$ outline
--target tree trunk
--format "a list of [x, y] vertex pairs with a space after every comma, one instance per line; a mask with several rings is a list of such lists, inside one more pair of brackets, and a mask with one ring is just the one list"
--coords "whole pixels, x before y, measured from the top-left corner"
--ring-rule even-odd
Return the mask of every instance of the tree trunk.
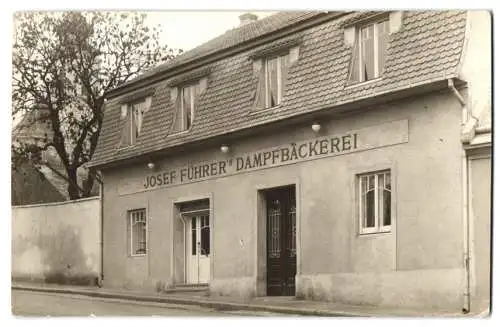
[[82, 197], [89, 197], [91, 194], [95, 179], [91, 171], [89, 170], [88, 169], [86, 178], [83, 182], [83, 193]]
[[71, 168], [67, 169], [68, 177], [68, 193], [71, 200], [78, 199], [81, 197], [80, 194], [78, 187], [77, 172], [76, 167], [75, 169]]

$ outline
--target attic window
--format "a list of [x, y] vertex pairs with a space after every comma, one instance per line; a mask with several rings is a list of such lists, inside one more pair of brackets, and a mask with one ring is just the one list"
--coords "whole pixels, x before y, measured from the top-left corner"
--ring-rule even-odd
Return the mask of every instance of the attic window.
[[265, 59], [264, 64], [264, 70], [265, 82], [261, 85], [262, 99], [265, 108], [271, 108], [280, 104], [283, 97], [288, 67], [288, 62], [289, 58], [288, 53], [284, 55], [278, 56], [271, 58]]
[[141, 135], [142, 127], [143, 122], [145, 113], [150, 109], [152, 99], [150, 95], [149, 97], [144, 98], [122, 105], [121, 110], [122, 130], [120, 142], [119, 146], [124, 147], [132, 145], [136, 143], [137, 138]]
[[207, 77], [204, 77], [195, 82], [190, 82], [181, 86], [175, 87], [171, 89], [171, 96], [174, 103], [174, 118], [171, 133], [178, 133], [188, 131], [191, 127], [193, 123], [196, 109], [198, 106], [200, 94], [206, 89], [208, 81]]
[[258, 78], [254, 96], [254, 104], [257, 109], [263, 109], [272, 108], [280, 105], [284, 97], [286, 89], [286, 83], [290, 66], [298, 60], [299, 54], [299, 43], [300, 39], [294, 39], [256, 52], [249, 57], [253, 60], [254, 72]]
[[387, 17], [384, 19], [375, 21], [357, 27], [355, 33], [353, 60], [351, 66], [349, 81], [353, 83], [369, 81], [381, 77], [385, 63], [389, 32], [389, 18]]
[[189, 85], [180, 88], [180, 100], [178, 104], [175, 109], [176, 110], [174, 123], [173, 128], [173, 132], [179, 132], [184, 131], [190, 129], [193, 121], [194, 115], [195, 103], [200, 89], [198, 83]]

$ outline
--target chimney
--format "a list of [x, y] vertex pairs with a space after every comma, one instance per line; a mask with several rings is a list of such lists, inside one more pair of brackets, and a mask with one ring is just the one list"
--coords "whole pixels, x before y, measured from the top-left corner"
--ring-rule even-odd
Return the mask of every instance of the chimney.
[[258, 20], [258, 16], [254, 14], [250, 13], [246, 13], [239, 16], [240, 22], [239, 26], [241, 26], [254, 22]]

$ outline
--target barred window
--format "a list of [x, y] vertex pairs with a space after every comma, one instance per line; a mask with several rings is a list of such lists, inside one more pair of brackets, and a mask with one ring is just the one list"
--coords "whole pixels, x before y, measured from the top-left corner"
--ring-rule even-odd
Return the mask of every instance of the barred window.
[[131, 247], [130, 248], [132, 256], [141, 255], [145, 255], [147, 252], [147, 232], [146, 209], [139, 209], [137, 210], [133, 210], [128, 212], [129, 220], [129, 227], [130, 243]]
[[390, 171], [384, 171], [380, 172], [360, 175], [358, 179], [359, 187], [359, 208], [360, 230], [361, 234], [369, 233], [386, 232], [391, 231], [391, 175]]

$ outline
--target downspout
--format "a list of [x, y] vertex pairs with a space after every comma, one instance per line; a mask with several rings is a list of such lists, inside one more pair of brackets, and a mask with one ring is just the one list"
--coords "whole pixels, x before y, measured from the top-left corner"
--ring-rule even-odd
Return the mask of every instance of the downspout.
[[[469, 244], [470, 240], [469, 230], [468, 193], [468, 166], [467, 155], [464, 147], [462, 147], [461, 159], [462, 163], [462, 200], [463, 204], [462, 208], [463, 226], [463, 246], [464, 278], [463, 301], [462, 313], [466, 314], [470, 312], [470, 252]], [[473, 138], [475, 126], [477, 123], [477, 118], [469, 117], [465, 100], [454, 86], [453, 79], [448, 79], [448, 87], [461, 104], [462, 106], [462, 142], [464, 142], [464, 138], [471, 134], [470, 132], [465, 135], [463, 133], [469, 131], [472, 125], [472, 136]]]
[[100, 274], [98, 286], [101, 287], [103, 286], [104, 274], [104, 221], [103, 223], [104, 213], [103, 203], [104, 195], [104, 189], [103, 182], [101, 178], [98, 179], [99, 183], [100, 203]]

